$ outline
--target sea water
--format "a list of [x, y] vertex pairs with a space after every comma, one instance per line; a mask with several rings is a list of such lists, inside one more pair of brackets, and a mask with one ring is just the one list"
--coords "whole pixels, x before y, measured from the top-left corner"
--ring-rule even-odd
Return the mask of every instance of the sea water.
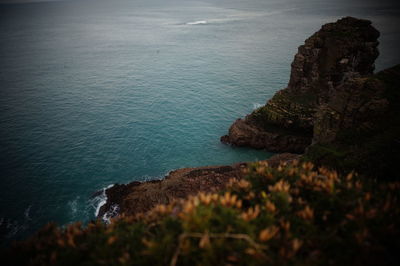
[[[225, 134], [233, 121], [265, 103], [276, 91], [285, 87], [289, 78], [291, 61], [299, 46], [324, 23], [349, 15], [371, 19], [381, 32], [381, 54], [376, 67], [380, 69], [399, 63], [399, 8], [388, 1], [377, 1], [215, 0], [134, 0], [128, 1], [76, 0], [47, 2], [28, 1], [24, 3], [0, 5], [0, 231], [2, 243], [25, 237], [50, 221], [63, 225], [79, 220], [86, 222], [95, 218], [96, 211], [105, 198], [101, 190], [112, 184], [161, 178], [175, 168], [225, 164], [266, 159], [272, 153], [243, 148], [235, 148], [220, 143], [219, 137]], [[90, 196], [100, 190], [96, 197]]]

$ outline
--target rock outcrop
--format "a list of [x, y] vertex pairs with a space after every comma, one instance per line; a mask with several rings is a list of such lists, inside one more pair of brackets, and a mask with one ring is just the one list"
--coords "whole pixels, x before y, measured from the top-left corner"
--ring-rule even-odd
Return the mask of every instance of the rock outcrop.
[[[379, 33], [372, 25], [370, 21], [347, 17], [336, 22], [323, 25], [321, 29], [306, 40], [304, 45], [300, 46], [291, 66], [291, 75], [288, 87], [278, 92], [268, 101], [266, 105], [256, 110], [244, 119], [239, 119], [229, 128], [229, 134], [221, 137], [221, 141], [239, 146], [248, 146], [260, 149], [264, 149], [275, 152], [287, 152], [302, 153], [313, 142], [326, 138], [330, 139], [334, 136], [328, 132], [322, 132], [322, 124], [331, 122], [332, 117], [326, 119], [331, 105], [337, 105], [353, 85], [358, 84], [360, 94], [364, 90], [360, 79], [372, 75], [374, 68], [374, 62], [379, 53], [377, 49]], [[382, 109], [383, 102], [378, 101], [363, 107]], [[347, 124], [351, 115], [346, 108], [356, 108], [362, 107], [355, 103], [350, 107], [351, 104], [341, 111], [347, 112]], [[339, 123], [336, 119], [333, 123]]]
[[[132, 182], [128, 184], [117, 184], [106, 190], [107, 200], [106, 204], [102, 206], [99, 212], [98, 217], [106, 220], [120, 214], [124, 214], [131, 215], [142, 212], [146, 212], [158, 204], [166, 204], [176, 199], [186, 198], [191, 195], [194, 195], [201, 191], [207, 192], [217, 191], [223, 189], [231, 178], [241, 179], [243, 175], [242, 170], [248, 163], [238, 163], [230, 166], [216, 166], [178, 169], [169, 173], [164, 179], [144, 182]], [[272, 157], [266, 161], [273, 167], [278, 166], [281, 161], [288, 162], [299, 158], [299, 156], [294, 154], [284, 153]]]

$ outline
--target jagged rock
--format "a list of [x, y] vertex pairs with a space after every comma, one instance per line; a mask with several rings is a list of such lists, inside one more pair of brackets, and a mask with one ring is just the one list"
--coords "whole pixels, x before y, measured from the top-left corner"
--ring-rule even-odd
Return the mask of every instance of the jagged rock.
[[238, 164], [231, 166], [220, 166], [210, 167], [188, 168], [180, 169], [172, 171], [162, 180], [157, 180], [145, 182], [133, 182], [128, 184], [116, 185], [106, 190], [107, 200], [106, 204], [102, 206], [97, 217], [107, 217], [119, 214], [117, 213], [109, 214], [117, 205], [120, 213], [131, 214], [148, 211], [157, 204], [168, 204], [172, 199], [185, 198], [188, 196], [196, 194], [201, 191], [206, 192], [214, 191], [223, 188], [230, 178], [240, 177], [242, 164]]
[[[117, 184], [106, 190], [107, 200], [106, 204], [102, 206], [97, 217], [101, 218], [105, 217], [110, 218], [119, 214], [133, 215], [142, 212], [146, 212], [158, 204], [166, 204], [174, 199], [185, 198], [191, 195], [194, 195], [201, 191], [206, 192], [218, 191], [224, 188], [231, 178], [241, 178], [243, 174], [241, 170], [248, 163], [239, 163], [229, 166], [213, 166], [193, 168], [185, 168], [172, 171], [162, 180], [158, 180], [143, 182], [134, 182], [127, 184]], [[272, 167], [277, 167], [281, 161], [289, 162], [299, 158], [297, 154], [283, 153], [272, 157], [266, 160]], [[118, 212], [113, 211], [118, 208]]]
[[[372, 74], [374, 69], [374, 61], [379, 54], [377, 49], [379, 33], [372, 25], [370, 21], [347, 17], [325, 25], [321, 29], [306, 40], [304, 45], [300, 46], [291, 66], [291, 74], [288, 87], [276, 93], [273, 98], [268, 101], [266, 105], [256, 110], [244, 119], [239, 119], [230, 127], [228, 135], [222, 137], [221, 141], [239, 146], [250, 146], [258, 149], [262, 148], [276, 152], [283, 152], [287, 151], [301, 153], [312, 143], [316, 114], [320, 107], [328, 102], [339, 91], [343, 90], [343, 86], [356, 78], [361, 78]], [[316, 116], [321, 117], [320, 113]]]
[[261, 149], [268, 145], [268, 151], [276, 152], [280, 152], [282, 147], [287, 147], [286, 152], [301, 153], [306, 147], [310, 145], [310, 141], [308, 137], [299, 135], [283, 134], [283, 130], [275, 131], [271, 128], [271, 130], [267, 131], [257, 125], [256, 123], [252, 124], [250, 118], [245, 119], [247, 120], [239, 119], [230, 127], [229, 131], [229, 135], [221, 137], [221, 141], [226, 142], [230, 142], [231, 138], [235, 140], [234, 144], [237, 146], [249, 146]]

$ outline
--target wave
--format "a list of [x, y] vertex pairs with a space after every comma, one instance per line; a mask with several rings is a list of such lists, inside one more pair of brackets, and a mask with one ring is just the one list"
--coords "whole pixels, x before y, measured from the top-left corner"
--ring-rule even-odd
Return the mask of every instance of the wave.
[[252, 11], [236, 12], [232, 14], [228, 14], [223, 17], [219, 18], [209, 18], [206, 20], [201, 20], [190, 22], [184, 23], [187, 25], [201, 25], [210, 24], [231, 23], [237, 21], [246, 20], [250, 18], [261, 17], [277, 15], [288, 12], [293, 11], [299, 9], [297, 8], [289, 8], [285, 9], [277, 10], [265, 12], [256, 11]]
[[77, 214], [78, 210], [78, 202], [80, 198], [78, 195], [74, 200], [68, 202], [68, 206], [69, 206], [73, 217], [74, 216]]
[[[90, 204], [95, 210], [94, 214], [96, 218], [97, 218], [100, 212], [101, 207], [107, 203], [107, 199], [106, 190], [114, 186], [114, 184], [112, 184], [96, 192], [92, 195], [90, 200]], [[116, 217], [119, 213], [120, 208], [118, 204], [113, 204], [103, 215], [101, 218], [102, 222], [109, 223], [111, 218]], [[160, 180], [168, 176], [172, 170], [169, 170], [162, 174], [158, 176], [150, 176], [146, 175], [141, 177], [138, 181], [143, 182], [145, 182], [155, 180]], [[76, 207], [76, 203], [77, 199], [73, 201], [68, 203], [73, 211], [74, 211], [74, 207]]]
[[95, 210], [95, 211], [94, 215], [97, 217], [99, 213], [101, 207], [106, 204], [107, 200], [106, 190], [114, 186], [114, 184], [113, 184], [104, 188], [97, 193], [94, 194], [96, 195], [92, 198], [91, 203]]
[[103, 222], [106, 222], [104, 223], [109, 224], [111, 220], [111, 218], [116, 217], [119, 213], [119, 205], [117, 204], [113, 204], [107, 212], [106, 211], [102, 217]]
[[[99, 214], [100, 210], [101, 207], [106, 204], [107, 200], [106, 190], [114, 186], [114, 184], [113, 184], [95, 193], [92, 197], [93, 197], [91, 201], [92, 206], [94, 206], [95, 210], [95, 217], [97, 218]], [[119, 213], [120, 208], [118, 204], [114, 204], [110, 206], [110, 207], [103, 215], [101, 218], [102, 221], [106, 223], [110, 223], [111, 218], [116, 217]], [[155, 180], [160, 180], [164, 178], [169, 175], [172, 170], [169, 170], [165, 172], [165, 173], [158, 176], [146, 176], [148, 175], [142, 176], [140, 183], [141, 182], [145, 182]]]
[[255, 110], [263, 106], [263, 104], [255, 103], [253, 103], [253, 110]]
[[185, 24], [187, 25], [203, 25], [209, 23], [205, 20], [202, 20], [200, 21], [189, 22]]

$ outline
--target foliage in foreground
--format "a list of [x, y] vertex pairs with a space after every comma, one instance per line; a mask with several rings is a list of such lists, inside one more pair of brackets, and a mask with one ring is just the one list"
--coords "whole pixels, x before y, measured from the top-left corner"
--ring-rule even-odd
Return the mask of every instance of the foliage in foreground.
[[370, 179], [364, 180], [353, 173], [343, 176], [323, 168], [316, 169], [311, 163], [302, 163], [282, 164], [277, 168], [272, 168], [263, 162], [252, 164], [247, 170], [247, 178], [240, 180], [231, 180], [227, 190], [218, 194], [200, 194], [187, 200], [176, 201], [168, 205], [159, 205], [148, 213], [130, 217], [123, 216], [106, 225], [98, 221], [83, 227], [78, 223], [62, 229], [52, 225], [48, 225], [30, 239], [15, 245], [8, 254], [9, 263], [21, 265], [187, 265], [380, 265], [398, 264], [397, 251], [400, 245], [399, 233], [400, 210], [398, 206], [400, 183], [378, 183]]

